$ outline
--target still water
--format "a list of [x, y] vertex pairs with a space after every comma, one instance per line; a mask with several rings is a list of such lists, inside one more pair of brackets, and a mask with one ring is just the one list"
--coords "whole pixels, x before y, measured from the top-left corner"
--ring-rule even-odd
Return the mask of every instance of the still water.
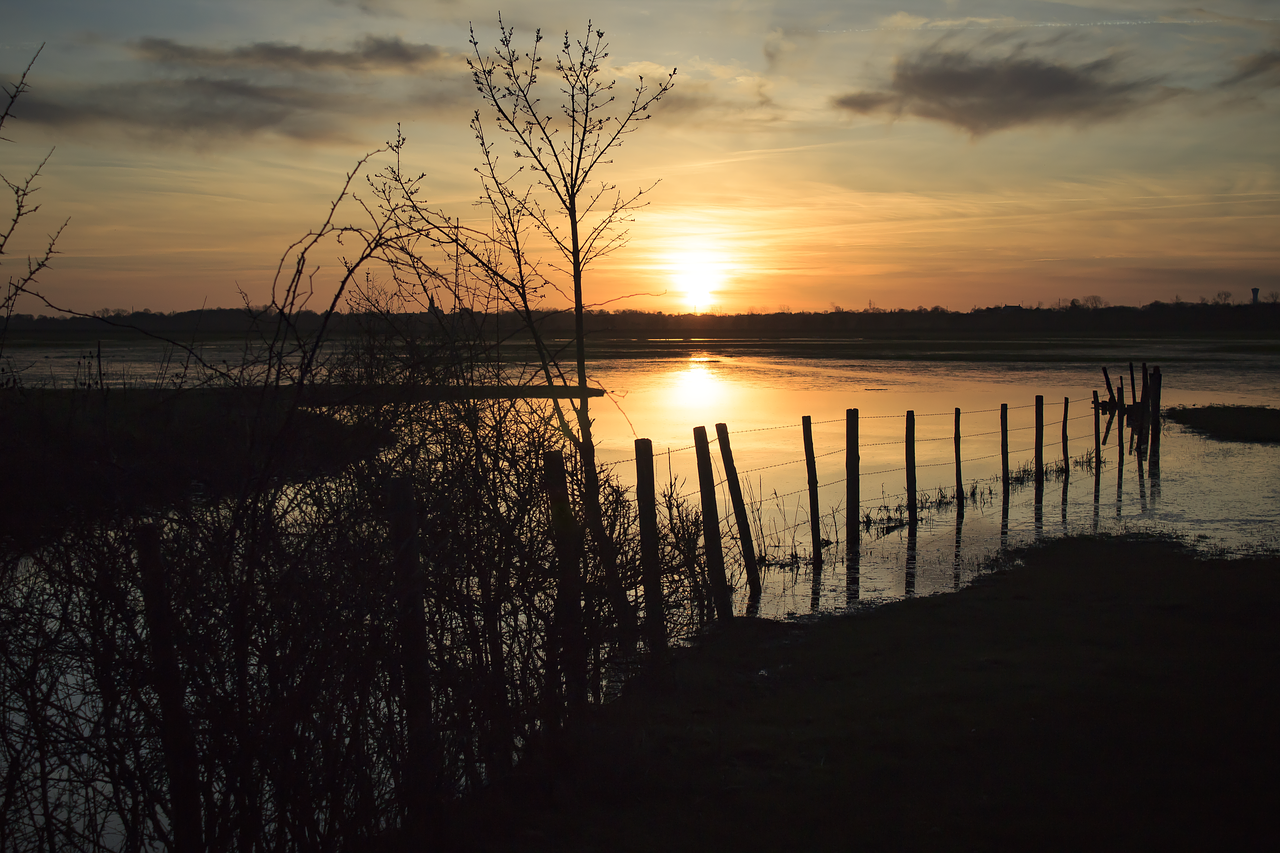
[[[652, 439], [660, 491], [665, 481], [696, 502], [698, 490], [692, 428], [707, 426], [718, 481], [724, 477], [713, 425], [727, 423], [737, 468], [752, 506], [755, 548], [769, 558], [760, 615], [784, 617], [954, 589], [966, 583], [1001, 550], [1061, 534], [1145, 532], [1175, 535], [1202, 549], [1238, 553], [1280, 549], [1280, 446], [1226, 443], [1203, 438], [1165, 421], [1158, 477], [1117, 445], [1117, 429], [1112, 428], [1100, 477], [1077, 461], [1093, 449], [1092, 391], [1106, 398], [1101, 369], [1105, 365], [1130, 396], [1129, 361], [1162, 366], [1164, 407], [1218, 403], [1280, 406], [1280, 354], [1275, 347], [1211, 341], [1135, 340], [1106, 343], [1061, 341], [976, 352], [971, 344], [949, 356], [935, 344], [929, 360], [839, 357], [788, 357], [724, 343], [679, 342], [668, 349], [592, 362], [592, 378], [610, 394], [591, 403], [600, 458], [623, 484], [634, 485], [634, 439]], [[860, 516], [903, 503], [905, 412], [915, 411], [918, 488], [927, 493], [954, 493], [953, 410], [961, 408], [962, 468], [966, 491], [978, 491], [960, 519], [954, 505], [923, 513], [915, 538], [905, 528], [862, 536], [857, 573], [846, 571], [845, 411], [859, 410], [861, 470]], [[1045, 397], [1045, 461], [1059, 462], [1065, 399], [1070, 476], [1049, 481], [1038, 506], [1031, 486], [1013, 490], [1005, 522], [1000, 493], [1000, 404], [1009, 405], [1011, 467], [1031, 462], [1035, 395]], [[111, 384], [163, 385], [181, 376], [182, 357], [152, 345], [103, 344], [104, 373]], [[28, 378], [66, 386], [97, 370], [96, 350], [45, 347], [8, 350]], [[812, 417], [823, 535], [834, 543], [825, 550], [825, 569], [815, 577], [809, 565], [809, 515], [801, 418]], [[214, 363], [239, 363], [242, 344], [206, 345], [204, 357]], [[720, 516], [730, 552], [736, 529], [722, 482]]]
[[[1280, 549], [1280, 446], [1226, 443], [1206, 439], [1165, 421], [1158, 477], [1127, 452], [1121, 457], [1115, 427], [1103, 452], [1104, 466], [1097, 480], [1090, 468], [1072, 465], [1066, 480], [1049, 480], [1039, 507], [1031, 486], [1013, 491], [1005, 526], [1000, 497], [1000, 404], [1009, 404], [1011, 468], [1033, 459], [1035, 395], [1045, 397], [1045, 461], [1061, 461], [1064, 398], [1067, 404], [1068, 454], [1074, 461], [1093, 450], [1092, 391], [1107, 399], [1101, 366], [1129, 388], [1128, 360], [1163, 366], [1163, 406], [1227, 403], [1280, 406], [1280, 358], [1170, 342], [1134, 341], [1103, 352], [1094, 347], [1073, 361], [1070, 346], [1029, 352], [1027, 361], [929, 361], [777, 358], [710, 348], [659, 359], [600, 362], [594, 374], [612, 397], [592, 403], [601, 456], [624, 482], [634, 482], [634, 437], [651, 438], [660, 481], [669, 474], [682, 494], [698, 494], [691, 428], [727, 423], [737, 470], [759, 505], [756, 534], [771, 559], [760, 615], [779, 617], [840, 609], [860, 603], [950, 590], [966, 583], [1000, 550], [1063, 534], [1145, 532], [1177, 535], [1199, 548], [1237, 553]], [[915, 411], [918, 489], [954, 493], [954, 409], [961, 408], [962, 472], [966, 489], [980, 492], [958, 520], [954, 505], [924, 514], [914, 542], [905, 527], [877, 538], [864, 534], [857, 573], [846, 571], [845, 410], [859, 409], [862, 515], [903, 501], [905, 412]], [[809, 515], [801, 420], [812, 417], [823, 535], [834, 542], [826, 551], [825, 569], [815, 578], [806, 559], [786, 567], [790, 553], [809, 554]], [[731, 511], [721, 485], [721, 525], [732, 534]], [[718, 450], [712, 445], [718, 480], [723, 477]]]

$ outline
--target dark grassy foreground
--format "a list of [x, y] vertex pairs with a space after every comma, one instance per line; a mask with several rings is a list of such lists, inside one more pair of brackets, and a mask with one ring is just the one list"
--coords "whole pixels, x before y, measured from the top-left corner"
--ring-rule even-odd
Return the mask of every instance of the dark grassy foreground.
[[1280, 629], [1280, 560], [1198, 560], [1167, 542], [1064, 540], [1025, 554], [1025, 566], [986, 578], [957, 594], [911, 600], [806, 626], [740, 619], [664, 669], [634, 681], [623, 696], [584, 725], [576, 752], [553, 774], [546, 759], [526, 761], [518, 776], [473, 801], [461, 817], [457, 849], [555, 851], [694, 851], [1132, 849], [1257, 849], [1275, 833], [1274, 806], [1280, 799]]
[[1216, 439], [1249, 442], [1280, 442], [1280, 409], [1255, 406], [1210, 405], [1203, 407], [1177, 407], [1167, 410], [1166, 415], [1169, 419]]

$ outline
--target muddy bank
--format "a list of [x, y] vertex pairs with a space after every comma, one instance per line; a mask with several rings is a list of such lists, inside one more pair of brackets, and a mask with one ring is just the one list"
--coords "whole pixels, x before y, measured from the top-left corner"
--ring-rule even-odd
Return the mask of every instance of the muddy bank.
[[1199, 560], [1164, 542], [1065, 540], [1025, 555], [1024, 565], [980, 581], [957, 594], [903, 602], [806, 626], [741, 619], [663, 669], [632, 682], [621, 700], [601, 710], [561, 755], [528, 761], [515, 776], [470, 803], [458, 817], [452, 848], [479, 850], [731, 850], [1244, 849], [1270, 837], [1277, 783], [1280, 635], [1275, 626], [1280, 594], [1280, 560]]

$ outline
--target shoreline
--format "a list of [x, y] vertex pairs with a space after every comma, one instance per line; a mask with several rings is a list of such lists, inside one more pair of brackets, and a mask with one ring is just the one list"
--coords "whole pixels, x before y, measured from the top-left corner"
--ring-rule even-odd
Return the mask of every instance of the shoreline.
[[1280, 634], [1271, 627], [1280, 597], [1280, 558], [1207, 560], [1167, 541], [1073, 538], [1020, 552], [1021, 566], [987, 576], [958, 593], [894, 602], [869, 611], [796, 624], [743, 619], [717, 629], [666, 667], [639, 675], [614, 703], [595, 709], [555, 762], [537, 753], [499, 784], [459, 806], [456, 847], [473, 850], [757, 850], [1109, 848], [1247, 847], [1270, 837], [1269, 810], [1280, 787], [1272, 771], [1280, 749], [1273, 718], [1280, 692], [1273, 679], [1280, 656]]

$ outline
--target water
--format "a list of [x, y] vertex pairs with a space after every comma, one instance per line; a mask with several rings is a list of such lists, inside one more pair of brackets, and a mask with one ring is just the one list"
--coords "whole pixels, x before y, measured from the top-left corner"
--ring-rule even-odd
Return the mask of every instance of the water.
[[[1063, 400], [1068, 397], [1068, 454], [1073, 460], [1093, 450], [1092, 390], [1106, 398], [1101, 365], [1129, 390], [1128, 359], [1135, 358], [1163, 366], [1163, 406], [1221, 403], [1280, 406], [1280, 361], [1273, 356], [1226, 351], [1206, 343], [1137, 342], [1073, 358], [1070, 347], [1052, 347], [1053, 361], [918, 361], [775, 358], [710, 349], [644, 362], [621, 360], [596, 364], [595, 378], [613, 394], [610, 402], [593, 403], [600, 456], [624, 482], [633, 483], [633, 439], [652, 438], [660, 482], [667, 472], [691, 498], [698, 493], [691, 427], [727, 424], [739, 473], [757, 497], [767, 553], [777, 562], [809, 551], [808, 502], [800, 417], [813, 417], [823, 535], [836, 543], [826, 550], [826, 569], [815, 579], [805, 560], [790, 568], [773, 567], [766, 576], [760, 615], [785, 617], [956, 589], [1003, 549], [1063, 534], [1139, 532], [1176, 535], [1203, 549], [1239, 554], [1280, 548], [1275, 526], [1280, 506], [1280, 446], [1224, 443], [1203, 438], [1165, 421], [1158, 478], [1126, 452], [1121, 465], [1113, 427], [1097, 488], [1091, 470], [1071, 467], [1067, 479], [1047, 482], [1039, 512], [1031, 486], [1014, 491], [1004, 527], [1000, 500], [999, 405], [1009, 404], [1011, 468], [1033, 459], [1034, 396], [1045, 396], [1045, 461], [1060, 461]], [[962, 467], [966, 489], [976, 485], [985, 496], [968, 504], [960, 526], [954, 506], [925, 514], [913, 543], [906, 528], [863, 544], [857, 575], [845, 571], [845, 409], [859, 409], [861, 458], [861, 514], [901, 503], [905, 494], [904, 451], [905, 411], [916, 411], [918, 489], [954, 493], [953, 419], [956, 406], [962, 409]], [[723, 485], [719, 513], [727, 534], [734, 529]], [[718, 479], [722, 479], [717, 448], [712, 447]], [[1028, 355], [1044, 360], [1048, 347]]]
[[[645, 358], [597, 359], [591, 366], [592, 376], [610, 395], [591, 404], [599, 457], [625, 485], [634, 485], [634, 438], [652, 439], [660, 488], [669, 477], [680, 493], [698, 500], [692, 427], [707, 426], [718, 480], [723, 478], [713, 425], [728, 424], [735, 460], [756, 519], [757, 548], [771, 559], [759, 613], [775, 617], [833, 610], [914, 594], [924, 595], [960, 587], [1001, 550], [1062, 534], [1144, 532], [1176, 535], [1201, 548], [1239, 554], [1280, 548], [1280, 536], [1274, 530], [1280, 506], [1280, 446], [1224, 443], [1200, 437], [1166, 421], [1158, 478], [1143, 470], [1134, 456], [1119, 457], [1113, 427], [1096, 493], [1093, 473], [1073, 466], [1066, 481], [1050, 480], [1038, 509], [1030, 486], [1013, 492], [1005, 525], [999, 493], [999, 406], [1009, 404], [1011, 467], [1031, 462], [1035, 395], [1045, 397], [1045, 458], [1048, 465], [1060, 460], [1063, 401], [1068, 398], [1068, 455], [1075, 460], [1093, 449], [1092, 390], [1106, 398], [1101, 369], [1105, 364], [1130, 397], [1129, 359], [1162, 365], [1164, 405], [1242, 404], [1280, 406], [1280, 354], [1262, 348], [1215, 341], [1138, 340], [1103, 343], [1064, 341], [976, 350], [970, 344], [948, 356], [945, 345], [929, 344], [929, 360], [783, 357], [733, 344], [678, 342]], [[956, 406], [962, 410], [963, 476], [967, 488], [978, 487], [981, 499], [969, 502], [960, 526], [954, 506], [924, 513], [913, 542], [905, 528], [863, 542], [857, 575], [846, 572], [845, 410], [859, 409], [861, 464], [861, 515], [904, 502], [904, 413], [916, 412], [918, 488], [928, 492], [954, 492], [953, 421]], [[152, 344], [103, 343], [103, 369], [109, 383], [171, 384], [183, 369], [183, 354]], [[83, 347], [10, 348], [7, 355], [29, 376], [67, 387], [97, 368], [96, 351]], [[826, 569], [815, 579], [807, 562], [810, 537], [801, 417], [813, 418], [823, 535], [835, 543], [826, 550]], [[202, 355], [214, 364], [240, 362], [243, 343], [203, 344]], [[720, 516], [729, 546], [735, 528], [722, 482]], [[804, 558], [784, 569], [793, 552]], [[735, 606], [746, 609], [743, 593]]]

